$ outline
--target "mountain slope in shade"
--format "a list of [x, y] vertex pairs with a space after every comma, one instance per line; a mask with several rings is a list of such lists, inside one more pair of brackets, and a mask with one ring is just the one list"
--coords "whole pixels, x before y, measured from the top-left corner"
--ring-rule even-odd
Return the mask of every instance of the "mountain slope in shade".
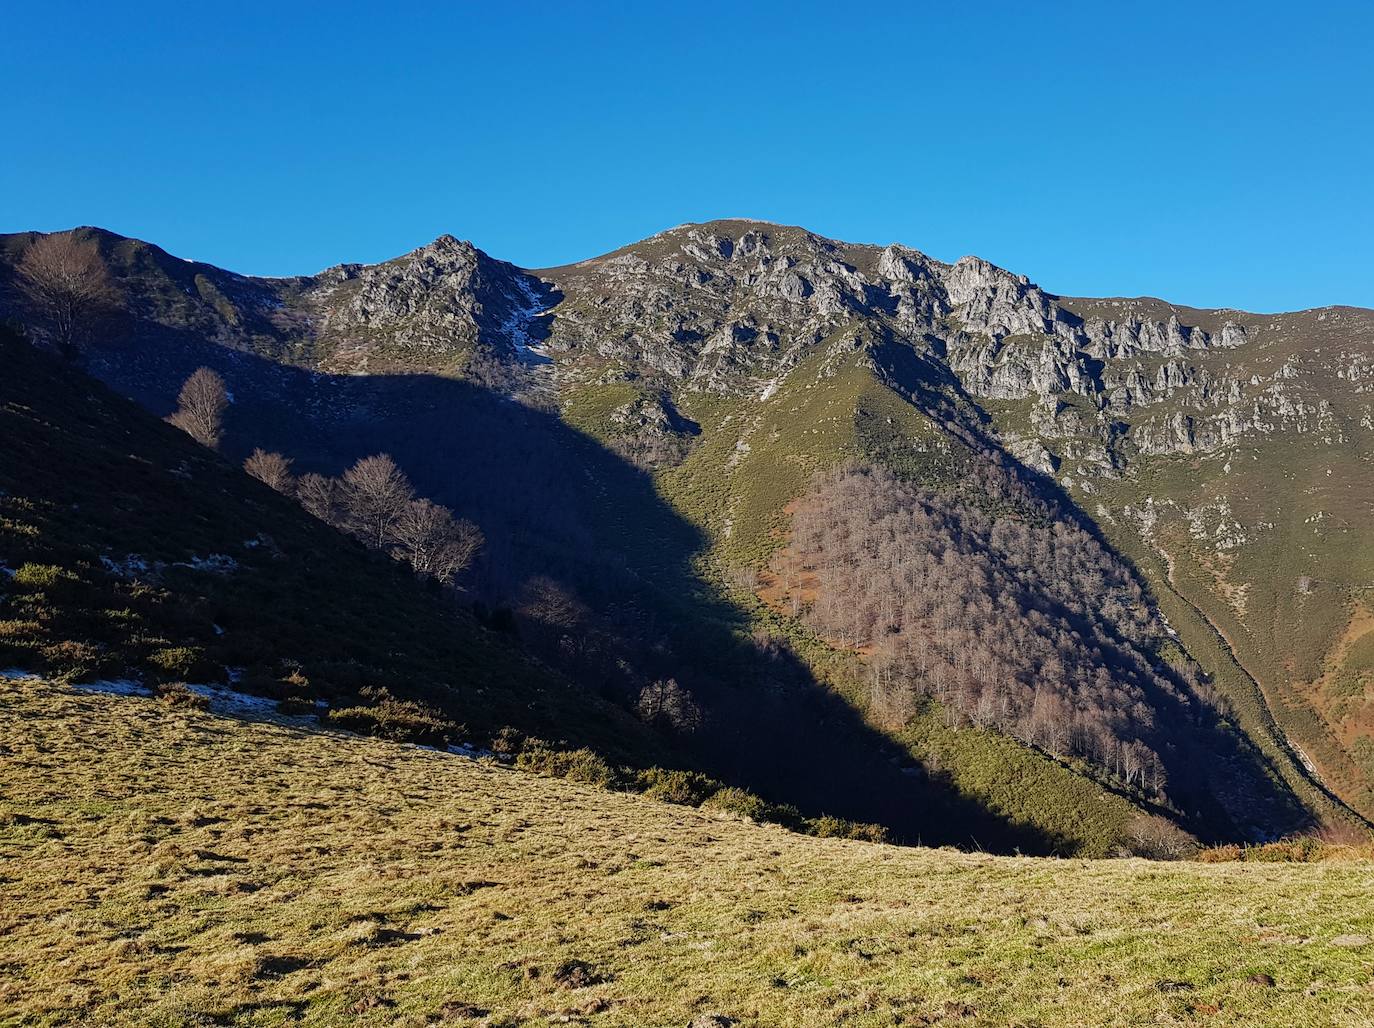
[[329, 704], [325, 720], [433, 745], [490, 746], [508, 727], [539, 738], [595, 746], [612, 757], [648, 763], [661, 749], [633, 718], [521, 655], [512, 641], [437, 600], [395, 562], [372, 553], [96, 381], [0, 330], [0, 431], [6, 444], [0, 466], [0, 592], [0, 664], [82, 681], [137, 676], [149, 685], [179, 681], [240, 688], [282, 701], [289, 710], [314, 712], [316, 702]]

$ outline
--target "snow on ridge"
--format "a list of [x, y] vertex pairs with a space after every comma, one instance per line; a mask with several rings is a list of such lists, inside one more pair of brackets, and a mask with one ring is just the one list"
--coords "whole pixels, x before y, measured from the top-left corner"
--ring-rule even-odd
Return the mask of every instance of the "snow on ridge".
[[514, 305], [509, 316], [500, 324], [499, 329], [509, 340], [515, 349], [520, 360], [531, 364], [548, 364], [553, 361], [541, 350], [530, 333], [529, 328], [534, 319], [551, 309], [530, 284], [528, 278], [522, 275], [515, 279], [516, 286], [522, 295], [523, 304], [519, 303]]

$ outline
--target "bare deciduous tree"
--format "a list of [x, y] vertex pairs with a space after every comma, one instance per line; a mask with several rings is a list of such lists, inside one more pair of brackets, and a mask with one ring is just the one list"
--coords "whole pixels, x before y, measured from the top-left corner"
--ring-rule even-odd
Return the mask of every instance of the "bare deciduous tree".
[[414, 497], [414, 489], [407, 477], [387, 454], [379, 454], [360, 459], [344, 473], [341, 485], [341, 500], [349, 527], [369, 546], [375, 549], [384, 549], [393, 539], [397, 522]]
[[44, 235], [27, 248], [18, 264], [17, 281], [19, 288], [41, 318], [55, 345], [64, 355], [72, 356], [87, 339], [99, 321], [118, 306], [119, 296], [94, 240], [79, 240], [70, 233]]
[[286, 494], [293, 492], [294, 480], [291, 470], [292, 460], [279, 453], [266, 451], [256, 447], [244, 463], [244, 470], [276, 491]]
[[396, 543], [399, 556], [408, 561], [417, 574], [432, 577], [445, 584], [451, 584], [456, 577], [471, 564], [483, 541], [481, 531], [470, 522], [454, 518], [450, 510], [427, 499], [410, 501], [401, 511], [392, 530], [392, 537]]
[[702, 722], [702, 714], [699, 706], [689, 692], [674, 679], [670, 678], [648, 684], [642, 689], [638, 698], [637, 709], [641, 719], [656, 727], [682, 733], [690, 733], [699, 728]]
[[210, 368], [200, 367], [188, 377], [178, 396], [178, 409], [167, 418], [168, 422], [181, 429], [202, 444], [213, 449], [218, 447], [223, 433], [223, 415], [229, 401], [223, 379]]
[[337, 525], [340, 520], [340, 511], [338, 483], [335, 479], [315, 473], [307, 473], [299, 478], [296, 483], [296, 498], [303, 508], [309, 513], [320, 520], [332, 525]]

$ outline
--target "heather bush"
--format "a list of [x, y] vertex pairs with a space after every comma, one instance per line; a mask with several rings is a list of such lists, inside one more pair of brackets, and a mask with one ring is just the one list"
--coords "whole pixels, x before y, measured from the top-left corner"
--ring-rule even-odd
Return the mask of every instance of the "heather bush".
[[516, 759], [516, 767], [550, 777], [557, 777], [604, 787], [611, 787], [618, 784], [619, 777], [614, 769], [600, 756], [589, 749], [557, 750], [534, 746], [522, 750]]
[[695, 772], [679, 770], [670, 770], [656, 767], [640, 772], [635, 779], [639, 788], [648, 797], [665, 802], [693, 806], [699, 806], [722, 789], [721, 783], [705, 775]]

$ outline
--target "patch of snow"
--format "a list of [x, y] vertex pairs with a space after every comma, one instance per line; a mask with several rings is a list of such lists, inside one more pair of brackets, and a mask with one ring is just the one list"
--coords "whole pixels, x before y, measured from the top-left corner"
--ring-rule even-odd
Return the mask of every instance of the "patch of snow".
[[135, 679], [106, 679], [76, 684], [76, 688], [86, 691], [128, 696], [139, 696], [146, 697], [152, 695], [152, 691]]
[[508, 337], [515, 349], [519, 359], [529, 364], [551, 364], [553, 360], [540, 350], [529, 330], [533, 321], [550, 309], [530, 284], [527, 278], [522, 276], [515, 281], [524, 302], [515, 306], [500, 327], [500, 331]]
[[39, 677], [21, 668], [13, 667], [15, 668], [0, 669], [0, 679], [15, 681], [26, 681], [35, 680]]
[[1317, 767], [1302, 748], [1294, 743], [1291, 738], [1285, 736], [1286, 740], [1301, 764], [1309, 773], [1315, 781], [1324, 786], [1325, 784]]
[[[246, 694], [220, 685], [200, 684], [186, 684], [186, 689], [208, 700], [207, 713], [250, 720], [265, 720], [287, 725], [302, 726], [316, 722], [316, 715], [283, 715], [278, 709], [278, 702], [274, 699]], [[153, 690], [137, 680], [125, 678], [121, 679], [109, 679], [77, 684], [75, 688], [85, 691], [116, 695], [148, 698], [155, 695]], [[237, 669], [240, 677], [243, 669]]]
[[0, 563], [0, 575], [10, 578], [16, 577], [18, 571]]
[[169, 565], [162, 561], [151, 561], [137, 554], [126, 554], [121, 560], [104, 554], [100, 558], [102, 565], [109, 574], [126, 579], [141, 577], [157, 577], [168, 567], [182, 567], [213, 574], [228, 574], [238, 569], [238, 562], [226, 554], [211, 554], [204, 557], [193, 555], [189, 560], [177, 562]]
[[461, 744], [454, 744], [447, 747], [446, 752], [451, 754], [458, 755], [474, 759], [495, 757], [497, 755], [493, 751], [472, 747]]
[[212, 628], [214, 632], [217, 636], [222, 636], [225, 634], [223, 628], [217, 624], [212, 624]]
[[100, 556], [100, 561], [108, 573], [120, 578], [131, 579], [141, 575], [156, 574], [163, 566], [160, 561], [152, 565], [144, 558], [136, 554], [126, 554], [124, 558], [120, 560], [104, 555]]
[[235, 559], [225, 554], [211, 554], [205, 557], [193, 556], [188, 562], [176, 562], [173, 566], [190, 568], [194, 570], [217, 574], [227, 574], [237, 570], [239, 565]]
[[[209, 700], [208, 710], [212, 713], [243, 717], [284, 719], [278, 710], [277, 700], [251, 695], [216, 685], [194, 684], [186, 684], [189, 690]], [[291, 720], [301, 721], [305, 718], [295, 718]]]

